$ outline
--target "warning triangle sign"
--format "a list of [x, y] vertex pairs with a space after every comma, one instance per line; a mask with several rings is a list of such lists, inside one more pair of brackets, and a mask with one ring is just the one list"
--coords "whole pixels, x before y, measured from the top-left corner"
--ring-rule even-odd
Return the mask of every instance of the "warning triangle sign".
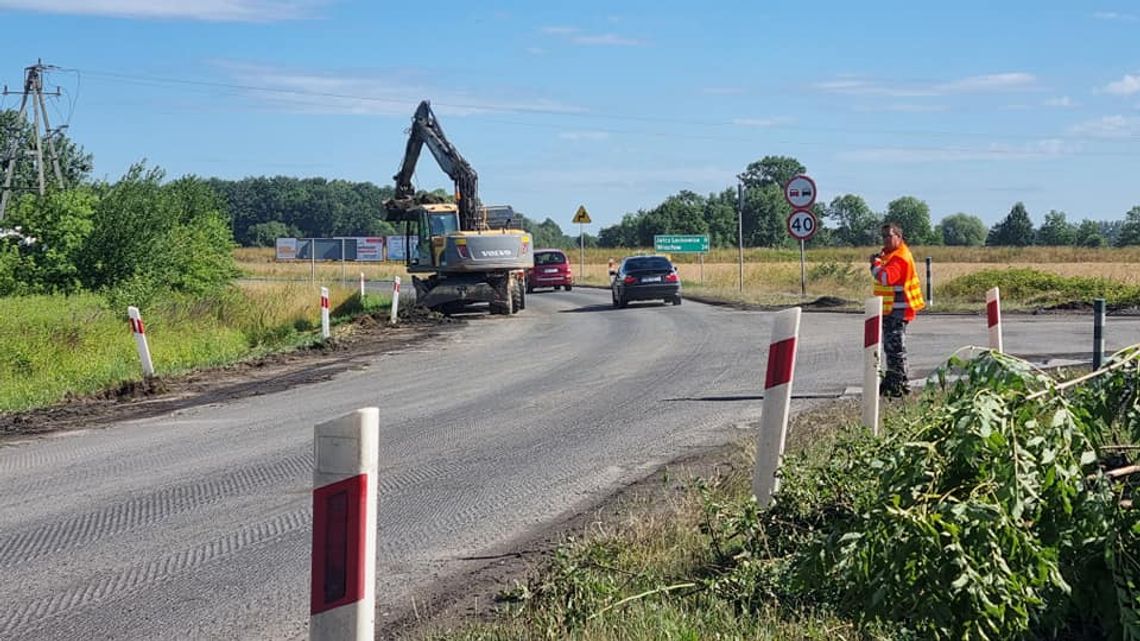
[[584, 206], [579, 206], [575, 215], [572, 221], [574, 223], [583, 224], [587, 224], [591, 223], [590, 217], [587, 211]]

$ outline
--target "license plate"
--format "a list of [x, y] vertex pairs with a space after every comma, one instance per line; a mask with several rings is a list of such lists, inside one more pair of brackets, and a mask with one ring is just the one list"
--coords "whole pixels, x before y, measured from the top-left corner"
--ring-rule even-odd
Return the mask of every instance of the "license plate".
[[556, 268], [547, 268], [543, 271], [548, 274], [558, 273], [558, 269]]
[[650, 277], [646, 277], [642, 278], [641, 282], [645, 283], [660, 282], [662, 280], [660, 276], [654, 276]]

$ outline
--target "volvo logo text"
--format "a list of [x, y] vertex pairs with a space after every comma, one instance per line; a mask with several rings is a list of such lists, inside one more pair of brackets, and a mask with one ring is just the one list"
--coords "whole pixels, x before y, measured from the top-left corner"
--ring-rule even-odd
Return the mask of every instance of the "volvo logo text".
[[483, 257], [509, 257], [513, 254], [510, 250], [504, 249], [499, 250], [480, 250], [479, 254]]

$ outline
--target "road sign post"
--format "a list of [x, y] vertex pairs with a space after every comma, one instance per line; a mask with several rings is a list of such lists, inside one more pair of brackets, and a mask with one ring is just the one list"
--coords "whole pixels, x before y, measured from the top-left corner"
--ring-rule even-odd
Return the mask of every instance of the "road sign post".
[[590, 223], [591, 219], [584, 205], [580, 205], [576, 212], [572, 222], [579, 224], [580, 254], [580, 266], [579, 277], [584, 281], [586, 276], [584, 268], [584, 225]]
[[794, 208], [787, 220], [787, 228], [790, 235], [799, 241], [800, 247], [801, 271], [801, 297], [806, 295], [806, 272], [805, 241], [811, 238], [818, 229], [818, 221], [810, 208], [815, 202], [817, 194], [815, 182], [807, 175], [798, 175], [791, 178], [784, 188], [785, 199]]

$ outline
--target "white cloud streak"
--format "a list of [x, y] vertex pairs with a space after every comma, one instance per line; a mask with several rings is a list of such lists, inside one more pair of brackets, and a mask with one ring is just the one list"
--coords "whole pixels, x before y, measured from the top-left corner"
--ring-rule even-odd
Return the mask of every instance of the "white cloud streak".
[[606, 33], [598, 34], [586, 33], [577, 27], [565, 26], [548, 26], [540, 29], [541, 33], [562, 38], [573, 44], [588, 46], [640, 46], [646, 44], [645, 41], [613, 33]]
[[888, 162], [907, 163], [952, 162], [996, 160], [1023, 160], [1057, 158], [1076, 152], [1076, 146], [1059, 139], [1044, 139], [1022, 145], [1004, 145], [996, 144], [981, 148], [939, 147], [921, 148], [867, 148], [837, 154], [837, 159], [852, 162]]
[[325, 4], [325, 0], [197, 0], [190, 2], [183, 0], [0, 0], [0, 9], [6, 9], [58, 14], [100, 16], [137, 19], [190, 20], [221, 22], [271, 22], [315, 18], [315, 10]]
[[1138, 20], [1138, 18], [1135, 14], [1122, 13], [1111, 11], [1098, 11], [1093, 14], [1094, 18], [1101, 20], [1127, 22], [1134, 22]]
[[732, 124], [743, 127], [760, 128], [766, 128], [777, 127], [781, 125], [790, 123], [792, 119], [784, 117], [777, 117], [773, 118], [736, 118], [732, 120]]
[[1080, 136], [1103, 139], [1122, 139], [1140, 136], [1140, 117], [1119, 115], [1112, 115], [1079, 123], [1070, 129], [1070, 133]]
[[1041, 103], [1045, 106], [1049, 107], [1066, 109], [1080, 106], [1068, 96], [1061, 96], [1047, 99]]
[[1107, 93], [1117, 95], [1131, 95], [1140, 92], [1140, 75], [1125, 74], [1120, 80], [1109, 83], [1104, 89]]
[[244, 86], [247, 97], [267, 107], [297, 113], [359, 115], [391, 115], [410, 116], [421, 100], [430, 99], [435, 113], [457, 116], [502, 112], [582, 113], [585, 109], [545, 98], [522, 95], [513, 96], [501, 88], [489, 88], [478, 93], [422, 80], [415, 70], [393, 71], [379, 71], [368, 74], [354, 74], [297, 70], [244, 63], [225, 61], [217, 64], [233, 78], [234, 82]]
[[559, 133], [558, 137], [563, 140], [578, 141], [599, 141], [608, 139], [610, 134], [604, 131], [569, 131]]
[[930, 97], [963, 94], [991, 93], [1032, 90], [1038, 88], [1037, 78], [1032, 74], [1021, 72], [1009, 72], [966, 77], [948, 82], [936, 83], [891, 84], [876, 80], [850, 77], [821, 82], [814, 85], [815, 89], [829, 93], [853, 95], [879, 95], [893, 97]]

